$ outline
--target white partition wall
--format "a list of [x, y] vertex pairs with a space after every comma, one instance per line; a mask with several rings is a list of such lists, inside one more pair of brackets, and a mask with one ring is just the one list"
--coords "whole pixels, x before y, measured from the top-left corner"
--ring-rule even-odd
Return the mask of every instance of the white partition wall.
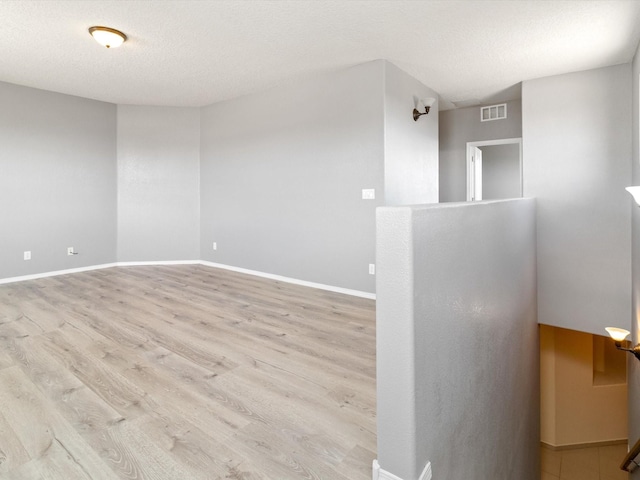
[[383, 478], [419, 479], [429, 462], [434, 479], [500, 479], [539, 480], [539, 359], [536, 307], [535, 205], [532, 198], [500, 201], [407, 207], [384, 207], [377, 210], [377, 349], [378, 403], [378, 460]]

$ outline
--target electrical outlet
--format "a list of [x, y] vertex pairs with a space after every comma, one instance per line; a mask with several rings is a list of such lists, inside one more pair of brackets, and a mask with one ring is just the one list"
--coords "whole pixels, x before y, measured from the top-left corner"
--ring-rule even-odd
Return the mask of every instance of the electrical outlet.
[[375, 264], [369, 264], [369, 274], [371, 275], [375, 275]]
[[75, 255], [77, 254], [74, 249], [74, 247], [68, 247], [67, 250], [67, 255], [70, 256]]
[[24, 251], [24, 260], [31, 260], [31, 251]]
[[217, 250], [217, 242], [213, 242], [213, 250]]
[[362, 189], [362, 199], [375, 199], [375, 189]]

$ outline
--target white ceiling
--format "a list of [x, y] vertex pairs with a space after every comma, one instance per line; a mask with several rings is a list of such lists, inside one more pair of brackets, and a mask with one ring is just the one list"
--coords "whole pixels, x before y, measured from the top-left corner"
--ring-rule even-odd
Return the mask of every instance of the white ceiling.
[[[522, 80], [630, 62], [640, 39], [640, 1], [468, 0], [459, 1], [359, 0], [236, 0], [112, 1], [0, 0], [0, 80], [120, 104], [200, 106], [269, 88], [298, 78], [378, 59], [387, 59], [442, 95], [441, 107], [501, 101], [519, 97], [518, 83]], [[108, 50], [94, 42], [86, 30], [95, 24], [121, 29], [130, 38], [121, 48]]]

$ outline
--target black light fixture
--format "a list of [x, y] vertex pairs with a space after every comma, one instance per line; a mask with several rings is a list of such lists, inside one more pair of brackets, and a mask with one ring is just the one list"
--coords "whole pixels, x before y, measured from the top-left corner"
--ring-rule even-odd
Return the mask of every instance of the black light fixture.
[[606, 327], [605, 329], [613, 339], [615, 343], [617, 349], [631, 353], [640, 361], [640, 344], [639, 344], [632, 348], [628, 348], [622, 347], [622, 343], [630, 333], [629, 331], [620, 328], [612, 327]]
[[413, 117], [414, 121], [417, 121], [420, 116], [425, 115], [429, 113], [431, 107], [435, 103], [436, 99], [432, 97], [431, 97], [420, 100], [418, 105], [422, 104], [425, 108], [425, 112], [419, 112], [417, 108], [413, 108]]

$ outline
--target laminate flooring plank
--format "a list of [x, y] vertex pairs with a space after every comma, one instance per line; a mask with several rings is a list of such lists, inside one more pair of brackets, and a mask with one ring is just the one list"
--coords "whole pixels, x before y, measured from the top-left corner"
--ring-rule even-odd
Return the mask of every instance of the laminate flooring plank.
[[0, 478], [83, 478], [85, 470], [93, 478], [284, 480], [357, 480], [369, 478], [376, 447], [375, 424], [375, 302], [368, 300], [198, 265], [119, 267], [41, 279], [0, 286], [0, 432], [9, 432], [0, 438]]
[[7, 352], [0, 349], [0, 370], [10, 367], [14, 365], [14, 362], [10, 355]]
[[[234, 398], [223, 391], [209, 391], [206, 386], [206, 377], [210, 377], [211, 373], [205, 372], [201, 382], [195, 388], [190, 376], [185, 383], [185, 377], [182, 371], [175, 372], [160, 365], [155, 365], [141, 356], [132, 363], [130, 359], [114, 365], [119, 372], [128, 379], [147, 391], [154, 400], [153, 412], [170, 411], [174, 412], [180, 417], [204, 427], [209, 431], [216, 432], [217, 439], [223, 439], [231, 435], [237, 430], [256, 418], [255, 414], [245, 406], [242, 400]], [[118, 355], [111, 355], [109, 361], [122, 357]], [[169, 352], [168, 356], [175, 356]]]
[[241, 372], [243, 378], [255, 384], [259, 390], [273, 391], [299, 402], [311, 411], [321, 411], [329, 414], [334, 417], [336, 421], [342, 424], [354, 423], [361, 428], [365, 427], [375, 436], [376, 415], [375, 408], [375, 386], [369, 386], [358, 389], [347, 380], [341, 383], [324, 382], [330, 386], [326, 387], [309, 381], [294, 373], [259, 362], [251, 369], [245, 369]]
[[[111, 306], [112, 317], [118, 318], [125, 326], [126, 330], [138, 338], [137, 346], [143, 348], [148, 344], [149, 349], [153, 345], [159, 345], [200, 365], [216, 373], [221, 373], [237, 365], [223, 356], [217, 355], [201, 342], [201, 338], [184, 336], [178, 340], [172, 330], [175, 329], [174, 315], [163, 310], [156, 312], [151, 321], [139, 321], [130, 313], [135, 311], [141, 318], [149, 313], [138, 298], [121, 301], [118, 306]], [[103, 325], [97, 325], [98, 328], [106, 329]], [[163, 319], [164, 323], [158, 322]]]
[[23, 480], [45, 479], [48, 480], [90, 480], [94, 478], [92, 474], [84, 469], [81, 463], [77, 462], [60, 441], [56, 439], [52, 443], [48, 450], [39, 458], [32, 461], [4, 476], [0, 475], [0, 479]]
[[372, 451], [362, 447], [360, 445], [356, 445], [336, 469], [339, 472], [351, 480], [370, 480], [372, 475], [372, 467], [373, 461], [376, 457], [376, 454]]
[[236, 478], [241, 463], [246, 460], [240, 455], [230, 450], [226, 445], [228, 439], [215, 440], [216, 433], [209, 435], [192, 423], [181, 419], [154, 414], [140, 418], [135, 421], [137, 427], [142, 431], [169, 455], [182, 465], [197, 472], [207, 472], [209, 478]]
[[108, 404], [125, 418], [133, 418], [144, 413], [149, 408], [147, 395], [145, 391], [141, 389], [118, 373], [107, 367], [98, 360], [76, 348], [72, 343], [65, 339], [60, 331], [48, 333], [38, 338], [39, 345], [94, 392]]
[[[249, 348], [241, 351], [264, 354], [268, 351], [275, 353], [269, 359], [279, 364], [278, 358], [289, 365], [291, 357], [295, 357], [295, 361], [302, 364], [311, 363], [319, 365], [319, 370], [334, 372], [336, 376], [342, 378], [346, 376], [347, 371], [352, 374], [354, 363], [359, 361], [357, 357], [353, 352], [341, 354], [337, 359], [331, 355], [335, 348], [319, 348], [320, 353], [307, 347], [301, 348], [295, 347], [295, 339], [283, 341], [279, 338], [280, 333], [266, 334], [260, 330], [239, 322], [230, 325], [218, 323], [211, 324], [187, 322], [182, 324], [181, 332], [186, 334], [190, 332], [193, 338], [202, 337], [202, 329], [207, 329], [208, 337], [214, 342], [216, 337], [234, 340], [230, 347], [234, 349], [241, 348], [239, 344], [243, 344]], [[159, 327], [148, 324], [139, 324], [137, 320], [130, 318], [125, 321], [131, 326], [147, 332], [155, 342], [170, 347], [163, 339], [168, 335], [162, 333]], [[375, 369], [375, 360], [371, 359], [363, 376], [368, 377], [365, 382], [371, 385], [371, 378]], [[288, 348], [292, 343], [295, 348]], [[355, 380], [356, 375], [351, 375]]]
[[143, 432], [136, 426], [135, 422], [126, 421], [92, 435], [88, 442], [101, 454], [102, 458], [120, 478], [132, 480], [174, 480], [178, 479], [201, 480], [207, 480], [207, 472], [198, 472], [180, 465], [175, 460], [159, 447]]
[[159, 325], [152, 322], [142, 322], [129, 318], [123, 321], [126, 322], [130, 329], [140, 332], [145, 332], [153, 343], [166, 349], [208, 370], [213, 374], [221, 374], [236, 367], [238, 365], [223, 355], [218, 354], [202, 341], [202, 338], [195, 335], [191, 335], [183, 334], [178, 337], [173, 331], [175, 326], [167, 327], [164, 325]]
[[152, 341], [148, 335], [127, 327], [123, 322], [120, 322], [118, 317], [109, 312], [90, 312], [74, 311], [71, 317], [70, 323], [77, 325], [83, 325], [90, 328], [99, 333], [104, 337], [122, 346], [134, 349], [147, 350], [155, 349], [158, 346]]
[[3, 329], [11, 327], [21, 329], [22, 335], [29, 336], [35, 336], [39, 335], [44, 332], [41, 327], [35, 322], [27, 316], [21, 313], [19, 316], [12, 320], [0, 324], [0, 337], [2, 334]]
[[248, 404], [243, 396], [231, 394], [228, 390], [220, 388], [216, 381], [219, 376], [211, 374], [197, 365], [191, 364], [181, 357], [166, 351], [160, 351], [147, 353], [151, 363], [157, 365], [157, 368], [172, 376], [174, 382], [182, 384], [186, 383], [185, 387], [190, 386], [190, 390], [207, 400], [207, 405], [225, 408], [219, 412], [221, 416], [228, 423], [236, 428], [241, 428], [250, 423], [269, 423], [268, 418], [260, 414]]
[[247, 424], [252, 413], [244, 407], [241, 401], [229, 397], [223, 392], [213, 392], [206, 388], [207, 379], [217, 375], [197, 365], [182, 359], [183, 364], [177, 369], [168, 369], [161, 360], [168, 356], [177, 356], [159, 346], [153, 354], [146, 352], [142, 355], [133, 355], [117, 345], [96, 344], [88, 353], [99, 358], [114, 371], [143, 390], [154, 406], [148, 411], [155, 413], [171, 411], [175, 413], [174, 417], [186, 419], [216, 432], [218, 439], [233, 434], [234, 430]]
[[20, 440], [7, 421], [4, 415], [0, 412], [0, 479], [1, 475], [17, 468], [31, 460], [29, 455]]
[[[261, 416], [269, 419], [266, 423], [275, 429], [285, 430], [298, 438], [306, 438], [309, 442], [303, 445], [311, 455], [325, 456], [328, 463], [338, 463], [355, 444], [359, 443], [370, 449], [376, 449], [375, 419], [368, 419], [344, 412], [338, 407], [331, 405], [330, 399], [320, 397], [315, 399], [294, 394], [271, 379], [258, 376], [251, 376], [243, 366], [243, 369], [215, 379], [220, 389], [245, 399], [246, 403]], [[339, 430], [334, 429], [334, 425], [341, 425]]]
[[80, 387], [84, 384], [65, 369], [35, 343], [39, 337], [26, 334], [22, 326], [16, 322], [14, 322], [0, 326], [0, 349], [13, 359], [14, 365], [18, 365], [34, 384], [43, 386], [44, 390], [52, 395], [61, 395], [63, 391]]
[[[19, 282], [15, 284], [0, 285], [0, 304], [3, 308], [0, 308], [0, 324], [17, 319], [18, 317], [22, 316], [22, 305], [30, 300], [29, 292], [31, 289], [29, 286], [25, 287], [24, 282]], [[31, 282], [25, 282], [29, 285]]]
[[108, 427], [125, 419], [111, 408], [82, 382], [70, 372], [62, 367], [37, 344], [35, 339], [30, 337], [20, 337], [19, 335], [11, 339], [0, 340], [0, 348], [10, 350], [15, 357], [16, 363], [33, 384], [38, 388], [49, 401], [53, 403], [65, 419], [78, 431], [89, 431]]
[[[343, 406], [349, 406], [355, 403], [357, 403], [353, 401], [353, 397], [351, 401], [350, 399], [349, 401], [348, 396], [354, 397], [355, 393], [350, 393], [344, 397], [345, 401], [343, 402]], [[248, 338], [252, 339], [256, 339], [256, 335], [250, 336], [252, 335], [248, 335]], [[253, 344], [255, 344], [255, 341], [252, 341], [251, 349], [255, 348]], [[371, 411], [375, 408], [372, 404], [369, 407]], [[236, 331], [240, 330], [240, 326], [236, 325]], [[233, 348], [237, 348], [237, 343], [233, 344]], [[300, 363], [302, 364], [306, 364], [308, 362], [304, 361]], [[228, 335], [224, 337], [229, 339]], [[261, 336], [264, 337], [264, 335]]]
[[[0, 391], [0, 410], [31, 458], [48, 466], [43, 468], [45, 472], [69, 471], [70, 468], [77, 473], [84, 472], [86, 477], [95, 480], [111, 480], [115, 477], [111, 471], [81, 437], [60, 415], [42, 395], [18, 367], [14, 367], [0, 371], [0, 383], [3, 387]], [[62, 453], [58, 447], [65, 451], [64, 459], [58, 456]], [[48, 473], [53, 478], [57, 478], [58, 473]], [[12, 478], [12, 472], [7, 472], [5, 476]], [[67, 462], [65, 458], [70, 459], [75, 466]]]
[[344, 384], [335, 385], [328, 394], [342, 410], [357, 412], [375, 421], [376, 415], [375, 390], [371, 389], [363, 390], [355, 388], [347, 382], [342, 383]]
[[[150, 298], [154, 298], [154, 302], [160, 305], [167, 299], [171, 303], [164, 305], [161, 311], [172, 310], [176, 310], [176, 305], [179, 301], [175, 295], [172, 297], [166, 295], [166, 289], [164, 294], [160, 289], [165, 287], [157, 287], [153, 289], [154, 293], [146, 293]], [[213, 293], [205, 289], [204, 293], [209, 296], [205, 298], [204, 304], [201, 302], [199, 303], [197, 298], [192, 295], [185, 294], [182, 300], [189, 303], [189, 307], [193, 309], [194, 303], [198, 306], [210, 307], [213, 302]], [[225, 303], [224, 307], [227, 312], [231, 306], [230, 303], [234, 300], [230, 300], [229, 296], [222, 294], [219, 299]], [[290, 315], [281, 308], [287, 304], [283, 302], [279, 310], [274, 313], [275, 317]], [[246, 312], [246, 309], [252, 305], [244, 304], [237, 310], [240, 312]], [[260, 300], [260, 310], [265, 311], [265, 304], [262, 300], [251, 297], [252, 300]], [[138, 286], [138, 283], [132, 283], [131, 288], [135, 290]], [[343, 325], [347, 323], [341, 319], [339, 325]], [[228, 311], [225, 316], [220, 316], [220, 318], [228, 318]], [[307, 328], [314, 323], [307, 322]], [[287, 328], [291, 328], [291, 323], [290, 321]], [[247, 319], [242, 316], [241, 320]], [[210, 312], [215, 314], [215, 311]]]
[[[361, 391], [371, 391], [375, 389], [374, 379], [349, 369], [349, 364], [338, 364], [334, 362], [304, 355], [296, 351], [288, 351], [270, 347], [278, 354], [274, 354], [267, 348], [255, 346], [253, 353], [254, 363], [260, 363], [280, 369], [307, 381], [330, 389], [337, 385], [347, 383]], [[241, 348], [251, 348], [251, 342], [250, 337], [245, 339], [247, 343], [243, 344]]]
[[[318, 321], [309, 321], [309, 311], [304, 309], [297, 313], [291, 313], [296, 308], [290, 303], [281, 302], [276, 308], [266, 307], [267, 303], [262, 298], [251, 296], [251, 302], [236, 311], [240, 314], [234, 319], [225, 314], [225, 320], [232, 321], [233, 325], [237, 325], [237, 321], [254, 321], [264, 327], [273, 327], [281, 331], [284, 326], [289, 333], [306, 335], [306, 340], [315, 338], [320, 344], [335, 345], [341, 347], [347, 347], [350, 352], [357, 351], [360, 356], [365, 355], [372, 358], [376, 355], [370, 340], [376, 337], [372, 335], [367, 339], [363, 334], [363, 329], [358, 328], [353, 318], [347, 323], [344, 318], [340, 318], [330, 324], [334, 327], [328, 333], [326, 325], [327, 316], [331, 316], [334, 311], [335, 307], [315, 305], [315, 309], [323, 315], [322, 319]], [[228, 302], [228, 298], [223, 295], [222, 300]], [[372, 329], [371, 321], [366, 324]], [[247, 291], [246, 285], [241, 289]], [[288, 296], [283, 297], [289, 301]], [[207, 308], [205, 304], [200, 306]], [[208, 297], [209, 305], [211, 302]]]
[[[42, 297], [35, 298], [21, 304], [21, 310], [22, 314], [38, 326], [42, 332], [52, 331], [60, 327], [64, 322], [55, 306], [53, 306]], [[41, 294], [46, 290], [47, 289], [42, 289]]]
[[[184, 298], [191, 303], [195, 303], [206, 308], [211, 305], [212, 301], [218, 299], [229, 305], [234, 304], [239, 312], [243, 312], [248, 319], [256, 315], [262, 317], [271, 316], [276, 319], [280, 317], [291, 317], [295, 322], [295, 319], [307, 319], [307, 321], [303, 323], [305, 330], [314, 329], [315, 322], [308, 322], [311, 309], [322, 315], [322, 322], [331, 324], [335, 330], [348, 334], [354, 327], [346, 319], [352, 321], [357, 319], [357, 314], [341, 311], [334, 306], [320, 303], [321, 297], [313, 298], [307, 294], [306, 305], [302, 298], [298, 299], [300, 305], [296, 304], [296, 292], [305, 288], [292, 285], [282, 286], [257, 293], [258, 288], [250, 288], [251, 284], [242, 283], [238, 280], [231, 289], [221, 290], [211, 284], [196, 290], [190, 284]], [[253, 313], [252, 308], [255, 304], [259, 305], [259, 311]], [[245, 292], [242, 298], [238, 300], [238, 291]], [[364, 316], [371, 313], [359, 309]], [[322, 328], [314, 331], [322, 332]], [[335, 335], [340, 338], [343, 335]]]
[[[237, 327], [241, 322], [234, 323], [230, 326], [225, 325], [218, 321], [211, 321], [211, 319], [206, 317], [206, 313], [199, 312], [195, 312], [195, 315], [184, 315], [180, 317], [180, 332], [183, 338], [188, 339], [192, 342], [196, 342], [203, 339], [201, 326], [208, 329], [207, 346], [210, 340], [215, 340], [216, 336], [225, 341], [229, 340], [224, 336], [227, 334], [247, 336]], [[141, 315], [134, 317], [129, 317], [123, 320], [129, 327], [144, 331], [157, 343], [173, 351], [172, 345], [174, 339], [168, 338], [175, 329], [173, 326], [167, 327], [166, 325], [155, 322]], [[267, 336], [253, 335], [255, 336], [248, 338], [253, 345], [252, 350], [256, 350], [256, 341], [265, 344], [264, 340]], [[212, 365], [218, 365], [220, 361], [227, 357], [217, 358], [213, 357]], [[196, 359], [191, 355], [182, 354], [187, 358]], [[232, 316], [233, 312], [227, 311], [226, 316]], [[193, 306], [191, 306], [189, 311], [193, 312]], [[206, 367], [202, 362], [197, 362]], [[181, 353], [178, 349], [175, 353]], [[229, 365], [230, 369], [234, 365]], [[172, 315], [172, 319], [176, 317]]]
[[[268, 308], [274, 308], [274, 312], [284, 315], [289, 313], [296, 307], [290, 296], [291, 292], [282, 287], [278, 288], [276, 291], [282, 298], [279, 300], [274, 300], [274, 295], [270, 292], [262, 294], [257, 294], [250, 281], [244, 280], [248, 283], [234, 285], [233, 289], [229, 288], [228, 291], [223, 291], [216, 285], [205, 285], [198, 290], [194, 290], [193, 285], [189, 284], [187, 290], [182, 293], [185, 301], [187, 301], [191, 304], [200, 304], [208, 307], [214, 300], [218, 299], [226, 303], [227, 309], [235, 307], [240, 311], [250, 308], [253, 303], [259, 303], [261, 311], [265, 311]], [[160, 286], [153, 288], [156, 293], [171, 291], [171, 287], [167, 287], [167, 282], [161, 282]], [[334, 325], [338, 328], [345, 325], [344, 319], [340, 319]], [[245, 292], [241, 301], [237, 298], [239, 294], [233, 292]], [[328, 314], [326, 305], [321, 311], [323, 315]], [[302, 307], [301, 312], [308, 314], [309, 312]], [[205, 299], [204, 303], [200, 303], [198, 299]], [[132, 288], [136, 288], [137, 284], [132, 283]], [[263, 286], [264, 280], [260, 279]], [[327, 322], [327, 317], [322, 320]], [[198, 296], [194, 292], [199, 292]], [[175, 296], [170, 297], [173, 300]], [[178, 284], [182, 287], [183, 284]], [[290, 286], [294, 288], [297, 286]]]
[[370, 377], [375, 377], [375, 355], [370, 348], [364, 353], [365, 348], [359, 345], [359, 341], [353, 341], [350, 346], [348, 339], [344, 339], [333, 332], [329, 334], [315, 332], [309, 328], [305, 328], [285, 317], [256, 315], [250, 318], [240, 320], [229, 318], [215, 324], [219, 328], [227, 327], [243, 333], [254, 339], [262, 339], [281, 350], [296, 351], [303, 355], [314, 357], [320, 360], [338, 364], [349, 364], [349, 368]]
[[251, 424], [243, 429], [229, 442], [229, 446], [251, 458], [253, 464], [269, 478], [274, 480], [283, 479], [337, 480], [350, 480], [325, 463], [321, 458], [308, 455], [300, 451], [300, 445], [283, 436], [267, 426], [260, 424]]
[[67, 326], [77, 329], [88, 337], [96, 339], [96, 334], [120, 345], [134, 349], [150, 350], [156, 348], [156, 344], [152, 343], [148, 335], [140, 333], [127, 327], [126, 325], [118, 321], [119, 317], [112, 312], [91, 308], [85, 307], [76, 303], [68, 304], [63, 304], [59, 306], [60, 314], [64, 316], [66, 322], [60, 328]]

